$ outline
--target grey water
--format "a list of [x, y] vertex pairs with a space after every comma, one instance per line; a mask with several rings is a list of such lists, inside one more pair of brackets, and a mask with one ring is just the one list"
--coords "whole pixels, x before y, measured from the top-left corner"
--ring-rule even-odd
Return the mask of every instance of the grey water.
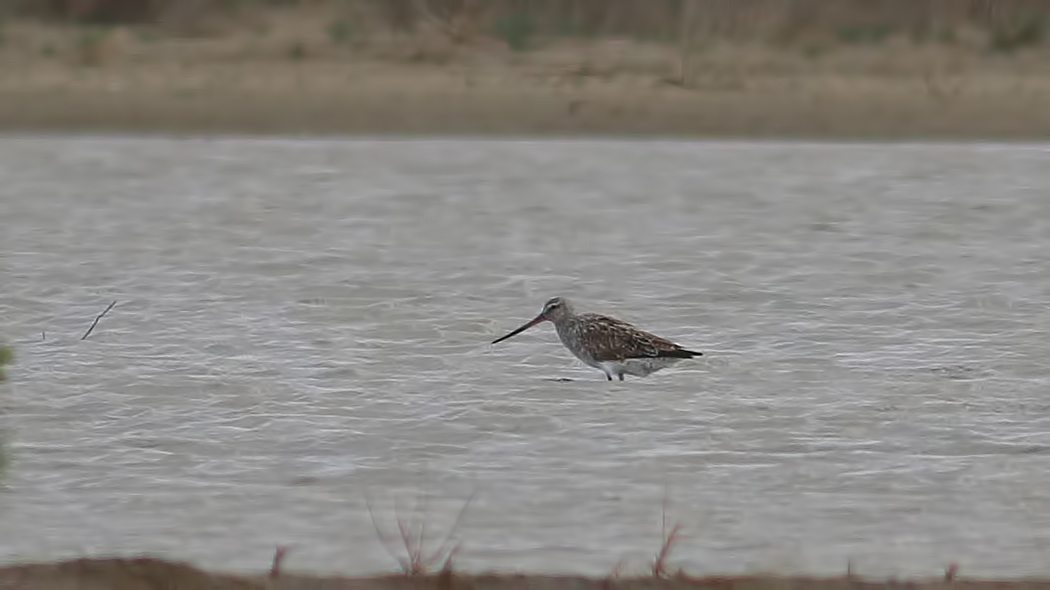
[[[86, 556], [153, 554], [226, 570], [264, 571], [277, 545], [291, 546], [285, 568], [360, 575], [396, 569], [397, 520], [426, 527], [427, 548], [451, 537], [462, 569], [606, 574], [623, 559], [627, 571], [642, 571], [660, 546], [662, 519], [683, 529], [670, 563], [696, 573], [844, 573], [848, 561], [862, 575], [935, 575], [956, 561], [965, 575], [1050, 575], [1050, 312], [1050, 146], [990, 144], [833, 144], [776, 142], [216, 139], [52, 136], [0, 138], [0, 341], [15, 346], [18, 360], [0, 390], [6, 468], [0, 480], [0, 560], [5, 562]], [[488, 342], [534, 316], [553, 295], [570, 296], [584, 310], [608, 313], [706, 354], [644, 379], [610, 383], [563, 350], [549, 324], [492, 347]], [[85, 340], [81, 335], [112, 300], [118, 302]]]

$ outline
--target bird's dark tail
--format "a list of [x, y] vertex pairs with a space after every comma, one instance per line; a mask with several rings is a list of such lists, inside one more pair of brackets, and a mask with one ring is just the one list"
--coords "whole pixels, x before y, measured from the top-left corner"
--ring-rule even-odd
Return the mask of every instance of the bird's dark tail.
[[656, 357], [671, 358], [678, 358], [689, 359], [698, 356], [702, 356], [704, 353], [681, 349], [676, 349], [672, 350], [659, 350]]

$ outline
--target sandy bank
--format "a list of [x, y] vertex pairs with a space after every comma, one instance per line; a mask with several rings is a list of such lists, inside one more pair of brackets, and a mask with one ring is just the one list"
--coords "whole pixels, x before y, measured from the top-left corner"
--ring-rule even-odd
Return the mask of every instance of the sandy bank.
[[710, 43], [689, 54], [687, 62], [674, 44], [608, 39], [551, 39], [520, 53], [491, 38], [462, 46], [428, 36], [375, 38], [345, 44], [328, 38], [324, 17], [298, 14], [273, 16], [280, 27], [263, 34], [241, 29], [202, 38], [152, 38], [145, 32], [123, 27], [98, 34], [73, 27], [24, 22], [7, 23], [0, 55], [0, 131], [298, 134], [547, 135], [661, 135], [701, 137], [1044, 140], [1050, 135], [1050, 50], [1038, 47], [1014, 54], [995, 54], [963, 45], [918, 45], [900, 40], [877, 45], [837, 45], [788, 48], [754, 44]]
[[[264, 64], [241, 65], [206, 64], [164, 74], [164, 67], [128, 66], [75, 72], [43, 66], [17, 83], [18, 73], [0, 71], [8, 81], [0, 90], [0, 131], [101, 131], [175, 133], [509, 135], [663, 135], [695, 137], [754, 137], [892, 139], [921, 138], [1039, 140], [1050, 138], [1050, 77], [990, 72], [971, 73], [952, 81], [948, 90], [931, 87], [925, 79], [835, 75], [749, 76], [744, 80], [683, 89], [647, 80], [586, 80], [578, 84], [538, 81], [522, 74], [516, 77], [394, 66], [374, 70], [338, 64]], [[161, 74], [164, 83], [143, 82]]]
[[823, 578], [764, 576], [723, 576], [695, 577], [680, 575], [667, 578], [647, 577], [623, 577], [593, 578], [531, 574], [502, 575], [498, 574], [476, 575], [447, 572], [418, 576], [388, 575], [364, 578], [321, 577], [281, 572], [277, 575], [236, 575], [203, 571], [188, 564], [149, 558], [134, 559], [85, 559], [51, 563], [25, 564], [0, 567], [0, 588], [24, 590], [149, 590], [247, 590], [252, 589], [323, 590], [419, 590], [431, 588], [438, 590], [643, 590], [650, 589], [685, 590], [691, 588], [769, 590], [859, 590], [881, 588], [908, 588], [919, 590], [942, 588], [977, 590], [1050, 590], [1050, 580], [980, 580], [967, 578], [881, 581], [849, 577]]

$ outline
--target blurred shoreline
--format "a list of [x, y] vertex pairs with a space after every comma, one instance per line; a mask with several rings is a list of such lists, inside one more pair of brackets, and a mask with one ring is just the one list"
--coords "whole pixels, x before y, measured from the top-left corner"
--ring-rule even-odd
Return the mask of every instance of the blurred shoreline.
[[792, 138], [878, 140], [1046, 140], [1050, 135], [1050, 52], [1040, 44], [1007, 52], [989, 50], [987, 34], [960, 26], [950, 42], [924, 43], [890, 32], [876, 39], [818, 35], [780, 45], [748, 39], [701, 37], [688, 44], [622, 37], [536, 36], [524, 48], [496, 35], [479, 35], [465, 42], [437, 29], [418, 29], [411, 33], [360, 28], [359, 21], [327, 9], [262, 9], [190, 35], [175, 35], [151, 25], [88, 25], [20, 17], [3, 22], [0, 50], [0, 132], [118, 132], [174, 134], [539, 136], [658, 136], [708, 138]]
[[951, 43], [918, 43], [909, 37], [888, 35], [875, 42], [836, 38], [779, 45], [744, 39], [701, 38], [684, 49], [681, 43], [610, 37], [537, 37], [525, 49], [497, 36], [479, 36], [464, 43], [436, 29], [359, 33], [354, 22], [328, 10], [266, 9], [192, 36], [171, 35], [150, 25], [88, 25], [23, 18], [5, 21], [0, 49], [0, 132], [123, 132], [193, 134], [568, 135], [659, 135], [692, 138], [755, 138], [873, 140], [1046, 140], [1050, 136], [1050, 51], [1041, 45], [1008, 52], [989, 50], [978, 33], [962, 28]]
[[834, 590], [904, 587], [919, 590], [963, 586], [973, 589], [1031, 590], [1050, 588], [1050, 580], [1031, 578], [1000, 580], [959, 577], [956, 565], [949, 566], [942, 575], [925, 579], [887, 580], [870, 579], [848, 572], [840, 576], [783, 576], [768, 574], [694, 577], [683, 572], [658, 571], [648, 575], [630, 575], [613, 572], [607, 577], [512, 573], [471, 574], [444, 567], [440, 571], [355, 577], [320, 576], [286, 571], [276, 561], [268, 574], [248, 575], [205, 571], [184, 562], [143, 557], [139, 558], [99, 558], [0, 566], [0, 587], [20, 588], [141, 589], [149, 588], [268, 589], [286, 588], [290, 590], [326, 589], [331, 590], [419, 590], [425, 588], [441, 590], [624, 590], [653, 588], [680, 589], [703, 588], [767, 590], [815, 589]]
[[[970, 71], [953, 80], [955, 95], [940, 97], [921, 79], [853, 75], [749, 76], [743, 81], [686, 89], [665, 86], [654, 80], [591, 80], [569, 85], [531, 80], [524, 71], [497, 74], [392, 66], [375, 69], [326, 63], [309, 64], [255, 63], [245, 66], [210, 64], [171, 67], [143, 66], [106, 67], [86, 71], [68, 67], [40, 66], [16, 73], [0, 70], [5, 83], [0, 91], [0, 132], [123, 132], [193, 134], [444, 135], [576, 136], [580, 135], [775, 138], [1040, 140], [1050, 137], [1050, 76]], [[252, 70], [252, 78], [237, 78]]]

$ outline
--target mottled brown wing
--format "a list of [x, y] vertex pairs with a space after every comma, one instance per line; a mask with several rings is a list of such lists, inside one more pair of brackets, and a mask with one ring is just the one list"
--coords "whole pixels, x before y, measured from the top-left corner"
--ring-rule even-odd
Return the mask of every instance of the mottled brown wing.
[[588, 344], [596, 361], [614, 361], [632, 358], [654, 358], [666, 356], [679, 356], [680, 347], [670, 341], [640, 330], [625, 322], [597, 314], [585, 314], [580, 318], [582, 321], [581, 336]]

